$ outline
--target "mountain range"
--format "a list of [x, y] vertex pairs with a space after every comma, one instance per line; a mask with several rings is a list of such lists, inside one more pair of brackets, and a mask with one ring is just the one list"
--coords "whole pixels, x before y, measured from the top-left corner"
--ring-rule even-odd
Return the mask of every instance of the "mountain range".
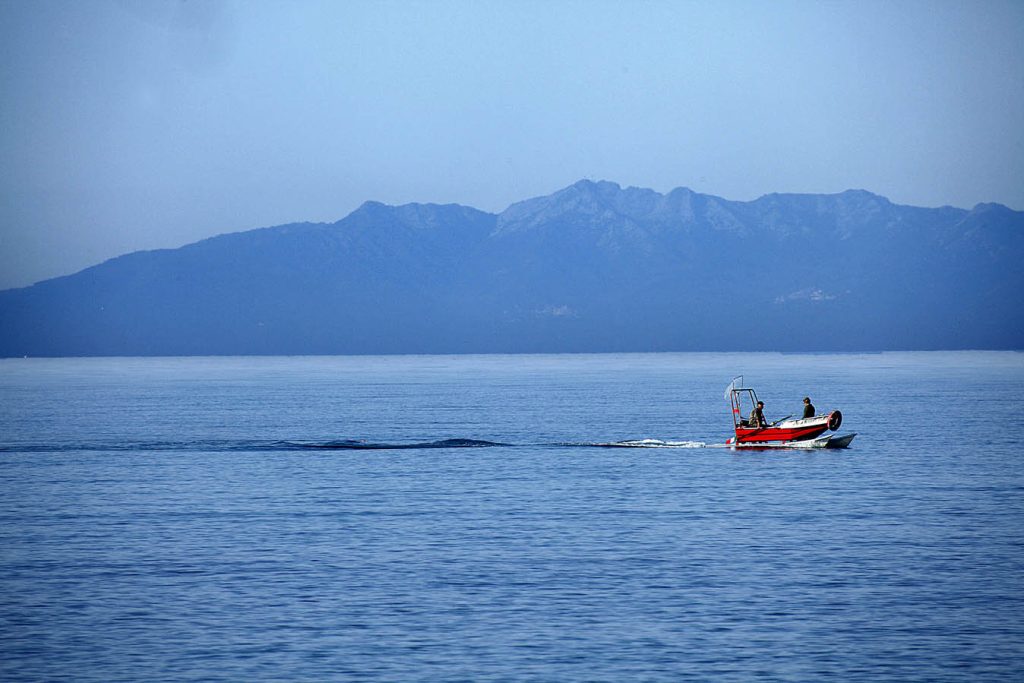
[[551, 195], [525, 200], [496, 215], [460, 205], [366, 203], [337, 223], [299, 223], [222, 235], [174, 249], [130, 253], [68, 276], [0, 292], [0, 356], [301, 354], [649, 351], [840, 351], [906, 349], [1024, 349], [1024, 214], [997, 204], [980, 204], [972, 209], [903, 207], [862, 189], [827, 195], [772, 194], [744, 203], [678, 188], [666, 194], [605, 182], [581, 181]]

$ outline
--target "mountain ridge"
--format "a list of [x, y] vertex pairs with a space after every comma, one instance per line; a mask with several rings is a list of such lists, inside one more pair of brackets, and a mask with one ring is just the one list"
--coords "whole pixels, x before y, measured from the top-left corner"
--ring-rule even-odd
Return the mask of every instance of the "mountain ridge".
[[1016, 265], [1024, 254], [1024, 214], [997, 204], [980, 204], [972, 209], [906, 207], [863, 189], [825, 195], [773, 193], [742, 203], [677, 187], [667, 193], [584, 179], [547, 196], [525, 199], [495, 214], [457, 204], [412, 203], [396, 206], [369, 201], [335, 223], [295, 223], [223, 234], [180, 247], [125, 254], [70, 275], [0, 292], [0, 355], [132, 355], [701, 350], [874, 350], [890, 348], [1024, 348], [1024, 317], [1016, 304], [1024, 281]]

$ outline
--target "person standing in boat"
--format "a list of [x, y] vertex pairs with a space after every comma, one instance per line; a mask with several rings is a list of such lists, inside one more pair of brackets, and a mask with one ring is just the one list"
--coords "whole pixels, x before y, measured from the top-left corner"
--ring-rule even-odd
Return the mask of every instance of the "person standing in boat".
[[764, 403], [762, 401], [758, 401], [756, 406], [751, 413], [748, 422], [751, 427], [759, 429], [762, 429], [768, 426], [763, 414]]
[[812, 405], [809, 397], [805, 397], [803, 400], [804, 405], [803, 412], [803, 418], [809, 418], [815, 416], [815, 407]]

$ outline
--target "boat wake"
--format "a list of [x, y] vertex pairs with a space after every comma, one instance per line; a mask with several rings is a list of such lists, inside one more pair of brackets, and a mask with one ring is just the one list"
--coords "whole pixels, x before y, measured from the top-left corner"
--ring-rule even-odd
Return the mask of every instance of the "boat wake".
[[754, 449], [777, 448], [845, 448], [855, 435], [847, 435], [840, 437], [826, 437], [802, 442], [741, 444], [713, 443], [691, 440], [664, 440], [648, 438], [617, 441], [592, 441], [545, 443], [511, 443], [465, 438], [452, 438], [436, 440], [399, 442], [346, 439], [326, 441], [284, 440], [221, 440], [143, 441], [68, 443], [11, 443], [0, 445], [0, 453], [43, 453], [96, 452], [101, 453], [180, 452], [207, 453], [216, 452], [359, 451], [379, 451], [540, 447], [544, 448], [665, 449], [735, 448]]
[[589, 447], [608, 448], [658, 448], [681, 449], [704, 448], [709, 446], [705, 442], [695, 441], [666, 441], [654, 439], [641, 439], [639, 440], [630, 440], [614, 442], [580, 443], [567, 443], [558, 445], [565, 446]]
[[707, 446], [701, 441], [666, 441], [653, 439], [629, 440], [614, 442], [572, 442], [519, 444], [467, 438], [449, 438], [438, 440], [399, 442], [346, 439], [326, 441], [282, 440], [211, 440], [96, 442], [74, 443], [17, 443], [0, 445], [0, 453], [30, 453], [93, 452], [128, 453], [149, 452], [271, 452], [294, 451], [376, 451], [538, 447], [571, 448], [699, 448]]

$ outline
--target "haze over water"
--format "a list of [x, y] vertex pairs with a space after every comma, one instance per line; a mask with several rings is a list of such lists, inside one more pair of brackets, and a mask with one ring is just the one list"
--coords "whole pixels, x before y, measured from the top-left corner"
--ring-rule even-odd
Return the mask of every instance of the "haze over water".
[[[1024, 354], [953, 352], [850, 355], [692, 354], [132, 359], [20, 359], [0, 361], [0, 678], [7, 680], [804, 680], [1012, 681], [1024, 674], [1023, 467], [1019, 458], [1024, 429], [1016, 403], [1024, 384]], [[838, 451], [735, 451], [723, 448], [605, 449], [587, 445], [639, 438], [720, 444], [731, 434], [724, 385], [741, 372], [758, 391], [770, 420], [798, 411], [804, 394], [822, 411], [839, 407], [846, 417], [840, 433], [858, 432], [851, 449]], [[390, 451], [307, 448], [340, 443], [446, 445]]]

